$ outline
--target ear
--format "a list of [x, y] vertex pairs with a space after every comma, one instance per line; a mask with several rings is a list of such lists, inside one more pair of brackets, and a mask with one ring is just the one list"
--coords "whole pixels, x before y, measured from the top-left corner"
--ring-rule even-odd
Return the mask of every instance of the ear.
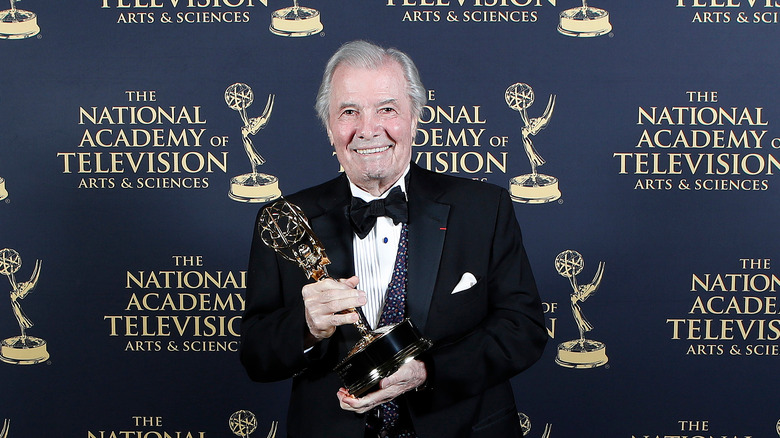
[[326, 130], [329, 141], [331, 146], [335, 147], [333, 139], [333, 137], [331, 129], [328, 127], [326, 127]]

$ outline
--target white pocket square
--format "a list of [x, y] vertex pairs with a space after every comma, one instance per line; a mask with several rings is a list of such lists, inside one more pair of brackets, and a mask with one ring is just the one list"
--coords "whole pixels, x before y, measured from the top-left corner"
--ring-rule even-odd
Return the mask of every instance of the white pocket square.
[[462, 291], [470, 288], [476, 284], [477, 280], [474, 275], [469, 272], [465, 272], [451, 293], [452, 294], [458, 293]]

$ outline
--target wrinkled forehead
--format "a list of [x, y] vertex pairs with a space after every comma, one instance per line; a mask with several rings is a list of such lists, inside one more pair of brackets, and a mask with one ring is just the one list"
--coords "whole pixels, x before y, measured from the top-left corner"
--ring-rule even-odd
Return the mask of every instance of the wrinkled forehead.
[[331, 82], [330, 109], [334, 111], [346, 105], [375, 105], [391, 103], [411, 109], [411, 100], [409, 94], [409, 86], [401, 67], [397, 62], [391, 60], [376, 67], [357, 66], [345, 63], [341, 64], [335, 69]]

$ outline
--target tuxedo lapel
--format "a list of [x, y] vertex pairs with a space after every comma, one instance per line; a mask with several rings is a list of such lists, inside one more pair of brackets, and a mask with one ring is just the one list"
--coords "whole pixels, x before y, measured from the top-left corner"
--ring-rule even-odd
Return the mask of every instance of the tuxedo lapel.
[[408, 193], [409, 207], [409, 253], [407, 267], [408, 271], [407, 298], [407, 315], [422, 332], [425, 327], [442, 255], [447, 226], [447, 220], [450, 208], [448, 204], [440, 203], [437, 199], [442, 192], [435, 182], [428, 179], [422, 170], [412, 163]]

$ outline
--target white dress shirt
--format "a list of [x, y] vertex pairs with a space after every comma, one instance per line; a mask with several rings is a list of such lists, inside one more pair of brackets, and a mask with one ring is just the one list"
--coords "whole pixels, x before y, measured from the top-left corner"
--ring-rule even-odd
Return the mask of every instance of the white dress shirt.
[[[375, 226], [364, 239], [360, 239], [357, 235], [353, 233], [353, 248], [355, 273], [359, 279], [358, 289], [365, 291], [367, 295], [367, 303], [361, 308], [371, 328], [376, 329], [381, 315], [387, 289], [392, 278], [402, 227], [401, 223], [395, 224], [389, 217], [378, 217]], [[398, 185], [406, 195], [405, 177], [409, 170], [408, 166], [404, 173], [394, 185], [378, 197], [372, 195], [359, 188], [350, 181], [350, 187], [352, 195], [368, 202], [375, 199], [383, 199], [388, 195], [391, 189]]]

